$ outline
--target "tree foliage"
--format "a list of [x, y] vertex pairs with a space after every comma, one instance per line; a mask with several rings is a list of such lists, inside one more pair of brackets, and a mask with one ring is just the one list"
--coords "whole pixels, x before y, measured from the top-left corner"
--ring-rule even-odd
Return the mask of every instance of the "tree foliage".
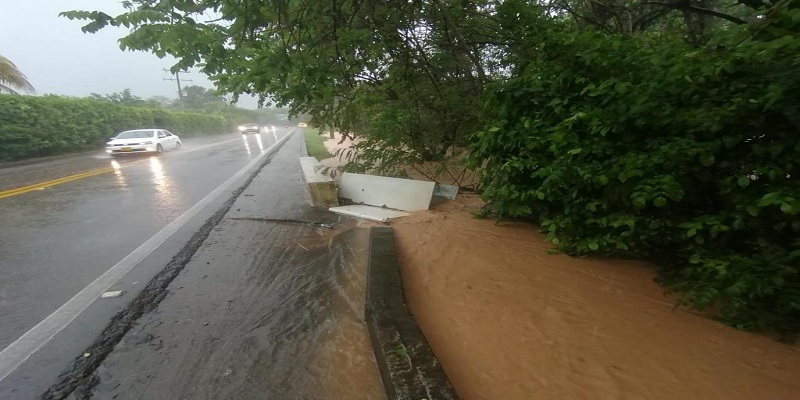
[[127, 88], [122, 91], [122, 92], [105, 95], [101, 95], [96, 93], [91, 93], [89, 97], [93, 99], [107, 101], [125, 106], [137, 106], [154, 105], [145, 100], [140, 97], [133, 95], [131, 89]]
[[[484, 196], [494, 200], [494, 209], [503, 215], [536, 219], [557, 247], [570, 254], [603, 254], [644, 257], [657, 261], [662, 267], [661, 282], [683, 294], [682, 303], [701, 309], [719, 304], [721, 318], [741, 328], [773, 329], [788, 335], [800, 331], [800, 162], [800, 115], [797, 107], [800, 102], [799, 9], [787, 5], [750, 24], [728, 27], [700, 48], [694, 40], [668, 35], [611, 35], [595, 29], [579, 32], [559, 24], [520, 25], [511, 19], [506, 27], [519, 37], [517, 54], [532, 46], [536, 51], [514, 77], [493, 85], [485, 112], [493, 119], [485, 130], [475, 135], [471, 153], [476, 163], [484, 163], [483, 178]], [[529, 13], [542, 17], [543, 11], [519, 4], [506, 10], [518, 19]]]
[[182, 98], [177, 100], [171, 104], [176, 107], [193, 110], [199, 110], [212, 112], [222, 110], [229, 107], [224, 97], [220, 96], [215, 90], [205, 88], [198, 85], [191, 85], [182, 88]]
[[4, 93], [9, 94], [18, 94], [18, 91], [33, 92], [34, 88], [23, 73], [19, 70], [15, 64], [8, 59], [0, 55], [0, 94]]
[[275, 124], [286, 123], [288, 115], [288, 109], [264, 108], [256, 110], [239, 108], [229, 102], [215, 90], [196, 85], [182, 87], [183, 99], [173, 99], [162, 96], [154, 96], [147, 99], [134, 95], [131, 89], [125, 89], [121, 92], [104, 95], [93, 93], [88, 98], [109, 102], [123, 106], [130, 107], [161, 108], [172, 110], [184, 110], [190, 112], [199, 112], [208, 113], [224, 117], [231, 127], [243, 123]]
[[[485, 11], [493, 7], [493, 1], [428, 1], [424, 2], [347, 0], [324, 2], [308, 0], [288, 1], [208, 1], [200, 3], [181, 0], [128, 2], [128, 12], [115, 16], [93, 11], [75, 11], [63, 13], [66, 17], [89, 20], [83, 31], [92, 32], [109, 25], [130, 27], [133, 32], [119, 42], [123, 49], [151, 51], [160, 56], [171, 55], [178, 59], [175, 70], [198, 66], [213, 79], [222, 91], [236, 94], [247, 93], [259, 95], [262, 101], [290, 106], [293, 114], [306, 113], [320, 126], [333, 126], [346, 134], [358, 132], [369, 139], [362, 143], [365, 160], [374, 161], [400, 157], [404, 159], [437, 159], [453, 145], [464, 145], [466, 135], [481, 127], [475, 111], [479, 107], [484, 85], [498, 67], [486, 55], [493, 51], [487, 40], [496, 24]], [[209, 22], [207, 15], [219, 16]]]

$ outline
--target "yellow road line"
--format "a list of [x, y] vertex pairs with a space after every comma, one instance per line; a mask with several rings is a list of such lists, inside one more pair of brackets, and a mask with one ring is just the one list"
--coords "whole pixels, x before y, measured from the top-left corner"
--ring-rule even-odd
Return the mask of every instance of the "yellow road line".
[[114, 171], [113, 167], [102, 168], [93, 170], [56, 179], [35, 184], [12, 189], [0, 192], [0, 199], [18, 195], [45, 188], [93, 176], [108, 173]]
[[[35, 184], [7, 190], [5, 191], [0, 191], [0, 199], [10, 197], [53, 186], [60, 184], [69, 182], [84, 178], [102, 174], [114, 171], [114, 167], [105, 167], [56, 179]], [[179, 152], [176, 155], [184, 154], [194, 152], [226, 143], [241, 140], [237, 137], [236, 139], [230, 139], [205, 145], [192, 149]], [[150, 159], [148, 158], [122, 163], [121, 167], [129, 165], [141, 163]]]

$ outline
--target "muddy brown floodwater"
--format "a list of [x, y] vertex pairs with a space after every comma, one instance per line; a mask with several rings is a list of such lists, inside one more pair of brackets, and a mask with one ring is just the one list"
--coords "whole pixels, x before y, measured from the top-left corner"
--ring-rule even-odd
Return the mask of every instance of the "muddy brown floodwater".
[[674, 308], [674, 298], [665, 297], [662, 289], [653, 282], [654, 269], [642, 262], [587, 259], [547, 254], [548, 244], [532, 225], [473, 219], [470, 213], [482, 205], [476, 198], [460, 198], [437, 208], [393, 221], [407, 299], [416, 318], [462, 400], [601, 399], [800, 399], [800, 352], [797, 347], [781, 344], [769, 337], [738, 331], [702, 316]]

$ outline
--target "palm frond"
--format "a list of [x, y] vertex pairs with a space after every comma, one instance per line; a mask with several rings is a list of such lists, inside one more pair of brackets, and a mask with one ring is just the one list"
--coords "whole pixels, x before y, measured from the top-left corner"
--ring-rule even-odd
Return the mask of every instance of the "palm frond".
[[0, 92], [5, 93], [18, 94], [19, 91], [32, 92], [35, 90], [24, 74], [17, 68], [15, 64], [8, 59], [0, 55]]

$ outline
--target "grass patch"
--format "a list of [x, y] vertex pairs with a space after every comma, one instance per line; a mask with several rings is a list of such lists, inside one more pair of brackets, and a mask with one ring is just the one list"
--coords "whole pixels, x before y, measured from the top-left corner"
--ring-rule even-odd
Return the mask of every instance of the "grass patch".
[[333, 156], [325, 147], [323, 144], [327, 137], [320, 136], [318, 129], [304, 128], [304, 136], [309, 156], [315, 157], [319, 160], [329, 158]]

